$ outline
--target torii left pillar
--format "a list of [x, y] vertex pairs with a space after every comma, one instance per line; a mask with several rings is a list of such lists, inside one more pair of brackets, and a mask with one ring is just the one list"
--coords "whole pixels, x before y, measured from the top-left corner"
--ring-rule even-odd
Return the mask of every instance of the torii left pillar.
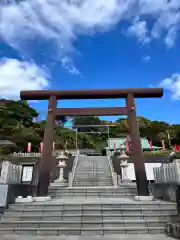
[[48, 110], [46, 122], [46, 126], [44, 136], [43, 149], [42, 158], [40, 164], [39, 177], [37, 189], [37, 195], [40, 196], [47, 196], [50, 179], [50, 174], [52, 169], [53, 163], [52, 164], [53, 159], [52, 155], [53, 147], [53, 143], [55, 132], [55, 121], [56, 115], [55, 111], [56, 111], [57, 100], [55, 96], [51, 96], [49, 99], [48, 108]]

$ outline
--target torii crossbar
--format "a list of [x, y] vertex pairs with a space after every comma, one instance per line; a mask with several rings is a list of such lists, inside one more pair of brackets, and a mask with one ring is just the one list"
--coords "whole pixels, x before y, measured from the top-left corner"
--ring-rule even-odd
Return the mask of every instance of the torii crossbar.
[[[129, 133], [131, 138], [132, 146], [132, 156], [134, 164], [137, 188], [138, 195], [145, 196], [149, 195], [148, 187], [148, 183], [146, 175], [144, 160], [142, 154], [142, 150], [138, 125], [136, 119], [136, 111], [135, 102], [134, 98], [159, 98], [163, 96], [163, 88], [136, 88], [134, 89], [114, 89], [92, 90], [65, 90], [61, 91], [55, 90], [24, 91], [20, 91], [20, 96], [22, 100], [49, 100], [48, 109], [46, 122], [46, 126], [44, 136], [44, 149], [42, 155], [40, 166], [37, 193], [39, 196], [43, 196], [47, 195], [50, 179], [50, 174], [55, 164], [52, 159], [53, 142], [55, 133], [54, 130], [55, 124], [55, 120], [60, 116], [96, 116], [119, 115], [127, 115], [128, 122], [129, 128]], [[126, 98], [126, 107], [104, 108], [57, 108], [57, 100], [80, 99], [117, 99], [120, 98]]]

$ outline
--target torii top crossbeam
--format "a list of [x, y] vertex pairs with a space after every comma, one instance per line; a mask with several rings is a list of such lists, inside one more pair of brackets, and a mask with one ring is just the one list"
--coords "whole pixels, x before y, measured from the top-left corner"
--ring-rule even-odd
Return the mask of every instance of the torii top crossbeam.
[[122, 98], [126, 98], [128, 94], [132, 94], [135, 98], [158, 98], [163, 96], [163, 89], [161, 88], [127, 88], [125, 89], [110, 89], [80, 90], [40, 90], [32, 91], [34, 90], [28, 91], [22, 91], [20, 92], [20, 96], [22, 100], [46, 100], [50, 98], [51, 96], [55, 96], [57, 100], [58, 99], [64, 100], [67, 99], [99, 99]]

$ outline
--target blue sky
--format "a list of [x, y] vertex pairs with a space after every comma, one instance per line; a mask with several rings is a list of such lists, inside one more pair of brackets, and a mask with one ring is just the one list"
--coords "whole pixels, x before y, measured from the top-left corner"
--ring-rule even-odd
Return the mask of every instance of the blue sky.
[[[179, 41], [180, 15], [180, 1], [156, 0], [155, 5], [153, 0], [82, 0], [60, 1], [56, 0], [52, 1], [48, 0], [40, 1], [36, 0], [16, 2], [11, 1], [0, 6], [2, 10], [2, 17], [0, 21], [0, 89], [1, 97], [12, 99], [18, 99], [20, 90], [25, 89], [90, 89], [113, 88], [154, 87], [160, 86], [165, 88], [163, 99], [137, 99], [137, 115], [144, 116], [150, 119], [166, 121], [170, 123], [179, 123], [180, 104], [180, 59], [179, 55], [180, 49]], [[125, 100], [85, 100], [83, 101], [59, 101], [58, 106], [67, 107], [89, 107], [124, 106]], [[47, 106], [47, 102], [30, 103], [43, 114]], [[118, 117], [103, 117], [103, 119], [114, 120]]]

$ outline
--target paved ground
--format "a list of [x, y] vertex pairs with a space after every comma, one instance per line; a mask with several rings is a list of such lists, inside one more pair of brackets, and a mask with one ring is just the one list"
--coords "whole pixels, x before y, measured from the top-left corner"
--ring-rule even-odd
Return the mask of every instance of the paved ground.
[[2, 235], [0, 238], [2, 240], [110, 240], [108, 239], [115, 240], [174, 240], [174, 238], [171, 238], [164, 235], [147, 235], [143, 234], [139, 235], [129, 235], [125, 234], [127, 235], [115, 235], [97, 236], [90, 235], [80, 236], [51, 236], [53, 237], [47, 236], [27, 236], [7, 235]]
[[162, 200], [144, 201], [136, 201], [132, 198], [128, 197], [118, 198], [102, 198], [96, 197], [92, 196], [94, 197], [81, 198], [83, 197], [72, 197], [68, 198], [64, 197], [63, 199], [53, 199], [49, 201], [46, 201], [29, 203], [27, 204], [37, 205], [41, 205], [47, 204], [45, 205], [60, 204], [93, 204], [91, 203], [98, 204], [96, 203], [105, 204], [126, 204], [139, 204], [144, 203], [149, 204], [160, 203], [158, 204], [165, 203], [167, 204], [171, 202], [160, 201]]

